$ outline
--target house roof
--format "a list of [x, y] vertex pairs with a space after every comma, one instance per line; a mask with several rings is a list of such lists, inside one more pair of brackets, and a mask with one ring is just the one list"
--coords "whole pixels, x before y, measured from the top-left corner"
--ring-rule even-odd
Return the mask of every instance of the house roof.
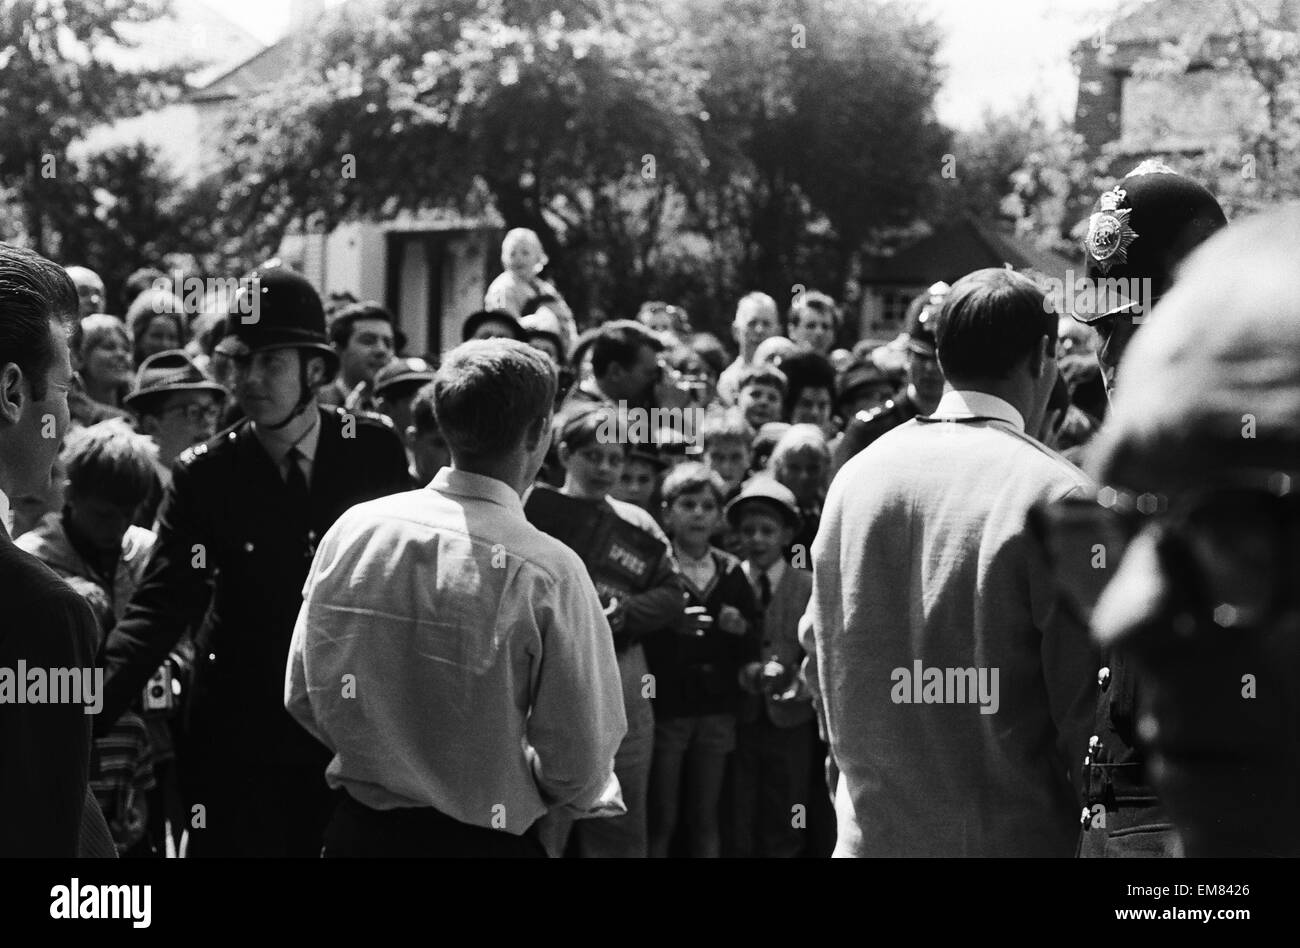
[[236, 97], [254, 92], [274, 83], [293, 69], [295, 53], [293, 38], [285, 37], [249, 57], [216, 77], [189, 96], [192, 101], [210, 101]]
[[[1113, 45], [1155, 44], [1175, 39], [1192, 30], [1210, 37], [1230, 37], [1236, 33], [1236, 21], [1233, 10], [1236, 0], [1147, 0], [1111, 21], [1104, 32], [1106, 42]], [[1265, 21], [1289, 20], [1291, 29], [1300, 19], [1300, 0], [1253, 0], [1253, 5]]]
[[906, 286], [926, 286], [941, 280], [949, 283], [977, 269], [1010, 265], [1018, 269], [1034, 269], [1048, 275], [1060, 274], [1077, 264], [1060, 255], [1040, 248], [1031, 240], [1005, 232], [965, 215], [956, 222], [940, 227], [928, 236], [902, 249], [890, 257], [877, 258], [866, 266], [861, 283], [867, 284], [894, 284]]

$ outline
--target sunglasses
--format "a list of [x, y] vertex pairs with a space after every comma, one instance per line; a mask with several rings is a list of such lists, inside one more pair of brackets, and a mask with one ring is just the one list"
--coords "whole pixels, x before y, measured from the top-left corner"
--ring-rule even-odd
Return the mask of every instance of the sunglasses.
[[1191, 608], [1226, 630], [1264, 623], [1276, 616], [1286, 602], [1287, 586], [1294, 580], [1296, 539], [1300, 522], [1300, 496], [1292, 487], [1292, 476], [1282, 472], [1242, 472], [1214, 485], [1171, 498], [1163, 494], [1137, 494], [1104, 486], [1091, 498], [1074, 498], [1036, 505], [1029, 511], [1029, 532], [1049, 564], [1062, 603], [1090, 626], [1095, 607], [1134, 539], [1144, 530], [1154, 530], [1155, 550], [1180, 593], [1188, 596]]

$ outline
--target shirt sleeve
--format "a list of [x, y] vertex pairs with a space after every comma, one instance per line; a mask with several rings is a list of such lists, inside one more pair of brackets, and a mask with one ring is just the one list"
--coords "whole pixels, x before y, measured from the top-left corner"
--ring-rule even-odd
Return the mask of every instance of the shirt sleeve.
[[546, 804], [587, 811], [609, 803], [618, 788], [613, 772], [614, 756], [627, 730], [621, 680], [608, 625], [593, 584], [577, 556], [566, 549], [564, 576], [549, 589], [539, 615], [543, 651], [527, 726], [528, 754], [539, 791]]
[[334, 556], [333, 550], [338, 547], [337, 532], [340, 526], [336, 523], [325, 535], [316, 552], [303, 589], [303, 601], [297, 617], [291, 639], [286, 668], [284, 702], [286, 710], [294, 720], [333, 753], [337, 749], [316, 722], [310, 699], [305, 661], [306, 642], [318, 631], [313, 627], [312, 616], [316, 613], [311, 607], [319, 582], [319, 563]]

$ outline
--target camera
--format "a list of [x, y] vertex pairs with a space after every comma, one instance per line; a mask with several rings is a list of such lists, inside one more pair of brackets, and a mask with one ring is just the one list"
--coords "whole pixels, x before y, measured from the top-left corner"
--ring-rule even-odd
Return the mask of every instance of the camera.
[[146, 685], [143, 692], [143, 710], [148, 711], [171, 711], [175, 705], [175, 700], [172, 671], [169, 663], [164, 662], [153, 674]]

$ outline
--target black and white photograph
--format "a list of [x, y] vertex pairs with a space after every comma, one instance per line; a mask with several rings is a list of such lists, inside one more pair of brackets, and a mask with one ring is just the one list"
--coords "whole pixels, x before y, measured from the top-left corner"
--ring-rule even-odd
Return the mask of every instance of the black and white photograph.
[[[1300, 845], [1300, 0], [0, 0], [0, 868], [28, 886], [6, 898], [16, 918], [171, 931], [185, 890], [282, 881], [299, 897], [426, 872], [402, 860], [489, 860], [523, 886], [630, 885], [584, 859], [675, 859], [676, 868], [619, 897], [624, 912], [817, 912], [833, 886], [881, 880], [873, 901], [933, 900], [926, 876], [991, 894], [1001, 873], [1026, 924], [1087, 901], [1088, 925], [1175, 921], [1228, 932], [1281, 913], [1256, 905], [1265, 881]], [[694, 859], [875, 859], [862, 875], [806, 866], [795, 883], [739, 861], [717, 874]], [[515, 859], [564, 860], [540, 877]]]

